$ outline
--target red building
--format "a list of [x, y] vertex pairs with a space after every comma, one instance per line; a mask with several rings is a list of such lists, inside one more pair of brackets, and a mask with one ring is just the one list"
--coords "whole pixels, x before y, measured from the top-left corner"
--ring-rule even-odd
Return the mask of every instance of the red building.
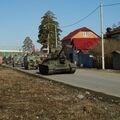
[[65, 37], [63, 38], [63, 42], [64, 44], [68, 44], [72, 42], [73, 46], [78, 49], [81, 50], [85, 50], [94, 49], [92, 48], [96, 47], [97, 43], [100, 39], [100, 35], [99, 37], [96, 33], [89, 29], [85, 27], [81, 28], [80, 28], [72, 32]]
[[[69, 59], [73, 62], [79, 62], [79, 63], [83, 61], [83, 62], [85, 61], [87, 62], [86, 58], [87, 60], [89, 56], [89, 50], [94, 48], [96, 47], [99, 40], [100, 40], [100, 35], [99, 37], [96, 33], [89, 29], [85, 27], [81, 27], [83, 28], [80, 28], [72, 32], [65, 37], [63, 39], [63, 45], [72, 45], [72, 48], [65, 47], [65, 53], [68, 59]], [[76, 59], [76, 55], [77, 54], [77, 61]], [[77, 52], [78, 53], [80, 53], [78, 56]], [[85, 55], [85, 60], [84, 58]]]

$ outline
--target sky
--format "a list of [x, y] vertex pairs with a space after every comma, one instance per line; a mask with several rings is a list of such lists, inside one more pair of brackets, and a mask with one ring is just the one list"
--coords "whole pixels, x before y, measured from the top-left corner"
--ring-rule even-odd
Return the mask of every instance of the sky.
[[[38, 37], [38, 28], [41, 23], [41, 17], [49, 10], [53, 12], [55, 14], [56, 20], [59, 24], [60, 27], [62, 31], [60, 38], [62, 39], [63, 38], [71, 32], [79, 28], [83, 27], [87, 27], [99, 35], [100, 35], [100, 8], [96, 9], [100, 4], [100, 0], [0, 0], [0, 49], [18, 49], [22, 48], [23, 42], [28, 35], [31, 38], [37, 49], [41, 49], [41, 44], [37, 43]], [[120, 8], [120, 4], [116, 4], [118, 5], [106, 6], [103, 7], [104, 25], [104, 31], [105, 33], [107, 27], [112, 27], [114, 23], [115, 24], [117, 25], [120, 21], [120, 13], [119, 15]], [[105, 5], [109, 5], [117, 3], [120, 3], [120, 0], [102, 0], [102, 4]], [[95, 10], [95, 9], [97, 10], [90, 15], [90, 16], [85, 19], [81, 21], [81, 19], [85, 18], [87, 16], [93, 11]]]

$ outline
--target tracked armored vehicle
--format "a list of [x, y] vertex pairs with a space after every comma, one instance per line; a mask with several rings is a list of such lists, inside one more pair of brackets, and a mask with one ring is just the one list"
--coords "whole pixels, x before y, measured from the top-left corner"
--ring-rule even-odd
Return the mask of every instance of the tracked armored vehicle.
[[74, 73], [76, 70], [76, 66], [73, 62], [72, 64], [69, 60], [67, 60], [63, 52], [63, 48], [59, 53], [57, 52], [51, 54], [50, 57], [46, 58], [40, 65], [39, 63], [39, 70], [40, 74], [48, 75], [52, 74], [56, 74], [57, 72], [57, 74], [64, 73]]
[[38, 64], [40, 63], [40, 59], [39, 56], [35, 55], [28, 55], [28, 54], [24, 56], [24, 68], [28, 70], [33, 69], [38, 69]]
[[23, 56], [21, 55], [14, 55], [12, 61], [12, 66], [15, 67], [23, 67]]

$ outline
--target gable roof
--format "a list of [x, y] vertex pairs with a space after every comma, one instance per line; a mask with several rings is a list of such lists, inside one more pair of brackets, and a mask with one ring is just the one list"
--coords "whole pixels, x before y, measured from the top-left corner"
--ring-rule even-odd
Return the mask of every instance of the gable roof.
[[94, 32], [86, 27], [82, 27], [82, 28], [77, 29], [74, 31], [70, 33], [66, 36], [63, 38], [63, 41], [67, 40], [71, 40], [76, 34], [82, 31], [87, 32], [88, 31], [93, 33], [97, 36], [98, 36], [99, 39], [101, 37], [99, 36]]
[[[99, 37], [96, 33], [89, 29], [85, 27], [81, 27], [83, 28], [80, 28], [72, 32], [65, 37], [63, 39], [63, 43], [68, 42], [66, 41], [71, 41], [76, 48], [81, 50], [85, 50], [92, 49], [96, 47], [99, 40], [100, 40], [100, 35]], [[76, 38], [76, 34], [77, 34], [82, 31], [83, 32], [91, 32], [96, 36], [98, 37], [88, 38], [82, 38], [78, 36]]]

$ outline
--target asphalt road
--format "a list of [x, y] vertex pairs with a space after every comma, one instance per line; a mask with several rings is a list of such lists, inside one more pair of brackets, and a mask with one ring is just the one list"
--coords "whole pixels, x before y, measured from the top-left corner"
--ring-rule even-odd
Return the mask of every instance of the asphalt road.
[[[77, 69], [75, 73], [73, 74], [63, 74], [47, 75], [42, 75], [37, 73], [40, 71], [36, 70], [26, 70], [22, 69], [22, 70], [30, 73], [39, 75], [45, 78], [52, 79], [52, 80], [61, 82], [74, 86], [82, 88], [89, 89], [95, 91], [104, 93], [110, 95], [120, 97], [120, 72], [117, 73], [113, 71], [109, 70], [110, 71], [106, 70], [102, 70], [90, 69]], [[20, 69], [19, 67], [18, 69]]]
[[86, 69], [87, 70], [83, 69], [79, 69], [73, 74], [66, 74], [50, 75], [44, 77], [46, 77], [54, 80], [57, 81], [63, 82], [69, 84], [73, 86], [75, 86], [88, 89], [100, 92], [111, 95], [115, 96], [120, 97], [120, 73], [117, 73], [109, 71], [96, 70]]

